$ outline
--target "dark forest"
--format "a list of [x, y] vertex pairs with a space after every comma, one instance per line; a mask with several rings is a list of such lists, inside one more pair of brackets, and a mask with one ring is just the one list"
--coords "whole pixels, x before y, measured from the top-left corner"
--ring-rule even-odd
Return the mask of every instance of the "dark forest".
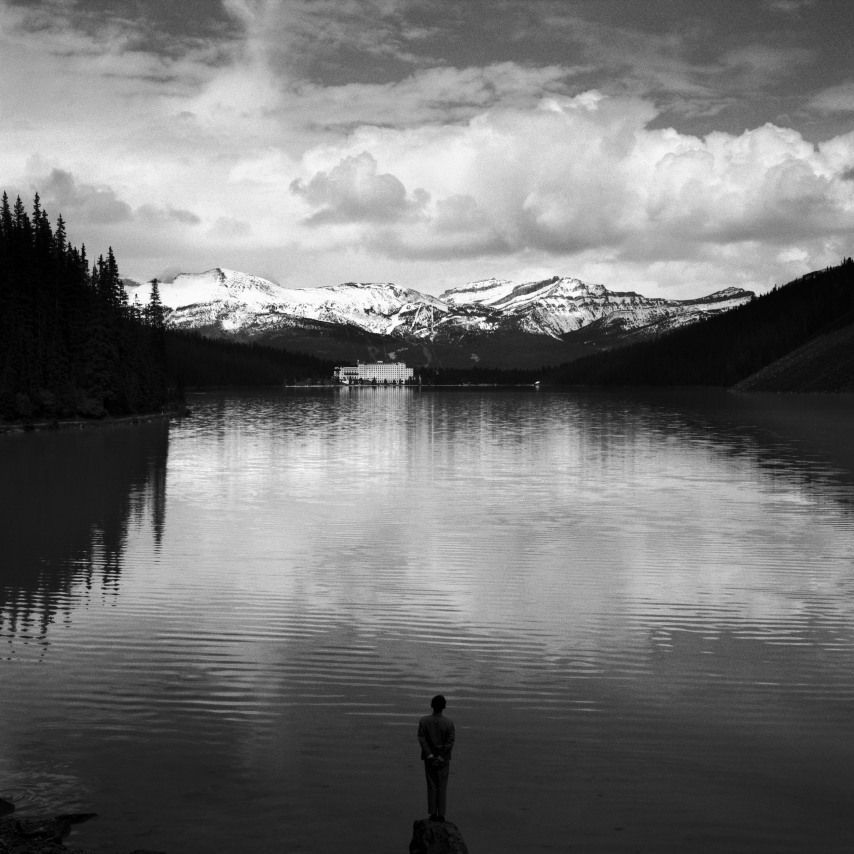
[[811, 273], [767, 293], [742, 306], [692, 325], [669, 332], [655, 339], [611, 350], [562, 365], [548, 373], [548, 381], [557, 384], [640, 386], [707, 386], [730, 387], [819, 335], [854, 323], [854, 261], [847, 257], [840, 265]]
[[146, 307], [128, 305], [112, 249], [90, 266], [84, 245], [79, 250], [67, 243], [65, 223], [60, 215], [54, 229], [36, 194], [31, 215], [27, 213], [19, 197], [12, 207], [5, 192], [0, 213], [0, 417], [15, 420], [116, 416], [158, 410], [166, 401], [166, 378], [164, 368], [163, 312], [156, 287]]
[[263, 386], [331, 381], [334, 364], [312, 356], [274, 347], [205, 337], [198, 332], [166, 328], [165, 351], [167, 376], [179, 392], [185, 389], [234, 386]]

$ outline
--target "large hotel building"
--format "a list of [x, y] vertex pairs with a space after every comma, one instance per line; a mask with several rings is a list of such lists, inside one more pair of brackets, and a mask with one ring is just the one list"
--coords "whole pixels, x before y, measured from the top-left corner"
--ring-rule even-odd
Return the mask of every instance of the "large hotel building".
[[343, 384], [401, 384], [411, 381], [413, 376], [413, 369], [407, 367], [404, 363], [390, 362], [363, 363], [359, 362], [355, 366], [335, 367], [333, 376], [336, 381]]

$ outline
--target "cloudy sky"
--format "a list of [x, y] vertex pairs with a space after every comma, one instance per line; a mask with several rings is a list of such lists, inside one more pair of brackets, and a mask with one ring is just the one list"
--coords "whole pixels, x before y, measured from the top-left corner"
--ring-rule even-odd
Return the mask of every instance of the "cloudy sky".
[[350, 281], [390, 281], [432, 293], [488, 276], [522, 280], [561, 274], [653, 295], [692, 298], [733, 284], [761, 291], [854, 253], [854, 2], [830, 0], [465, 0], [0, 0], [0, 187], [30, 203], [36, 190], [53, 219], [62, 212], [72, 241], [96, 255], [113, 245], [122, 274], [141, 279], [224, 266], [271, 278], [287, 286], [308, 287]]

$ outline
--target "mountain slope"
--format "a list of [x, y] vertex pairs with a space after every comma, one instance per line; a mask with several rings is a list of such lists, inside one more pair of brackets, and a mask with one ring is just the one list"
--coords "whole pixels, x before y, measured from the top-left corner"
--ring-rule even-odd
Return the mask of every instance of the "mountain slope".
[[843, 327], [820, 334], [806, 343], [761, 369], [733, 386], [735, 391], [854, 393], [854, 322]]
[[604, 322], [622, 330], [637, 329], [663, 323], [669, 325], [694, 322], [701, 316], [731, 308], [750, 299], [752, 294], [735, 287], [698, 300], [681, 301], [645, 297], [634, 292], [612, 292], [600, 284], [591, 285], [574, 278], [554, 277], [550, 279], [513, 285], [510, 281], [494, 279], [471, 283], [463, 288], [448, 290], [439, 297], [452, 308], [489, 310], [506, 318], [512, 318], [520, 330], [537, 334], [547, 334], [557, 338], [597, 322]]
[[[816, 336], [834, 329], [841, 322], [850, 323], [854, 315], [854, 262], [847, 258], [841, 266], [809, 274], [733, 310], [690, 327], [678, 329], [653, 340], [633, 344], [562, 365], [552, 372], [551, 380], [560, 384], [624, 385], [685, 385], [732, 386], [796, 350]], [[844, 334], [840, 344], [834, 337], [822, 351], [822, 363], [835, 358], [835, 345], [846, 347]], [[850, 378], [836, 377], [837, 385], [849, 382]]]
[[[285, 288], [261, 278], [219, 268], [199, 274], [178, 276], [173, 282], [160, 284], [161, 301], [168, 309], [167, 322], [170, 327], [196, 330], [211, 337], [233, 336], [301, 350], [328, 358], [401, 358], [413, 364], [485, 364], [508, 367], [554, 364], [615, 342], [649, 337], [671, 328], [690, 323], [749, 301], [753, 293], [731, 288], [698, 300], [680, 301], [648, 298], [633, 292], [613, 292], [601, 285], [589, 285], [577, 279], [559, 277], [518, 284], [503, 280], [486, 280], [448, 291], [436, 297], [389, 283], [351, 283], [311, 289]], [[136, 284], [128, 287], [129, 299], [147, 303], [150, 286]]]

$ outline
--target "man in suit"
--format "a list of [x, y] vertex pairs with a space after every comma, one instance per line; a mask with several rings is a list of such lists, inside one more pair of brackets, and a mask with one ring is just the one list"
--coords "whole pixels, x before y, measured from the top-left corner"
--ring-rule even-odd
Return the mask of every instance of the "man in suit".
[[427, 786], [429, 818], [434, 821], [444, 821], [446, 805], [446, 795], [449, 772], [449, 764], [455, 739], [455, 731], [453, 722], [442, 714], [446, 704], [444, 695], [437, 695], [431, 701], [432, 714], [421, 718], [418, 727], [418, 740], [421, 747], [421, 757], [424, 763]]

